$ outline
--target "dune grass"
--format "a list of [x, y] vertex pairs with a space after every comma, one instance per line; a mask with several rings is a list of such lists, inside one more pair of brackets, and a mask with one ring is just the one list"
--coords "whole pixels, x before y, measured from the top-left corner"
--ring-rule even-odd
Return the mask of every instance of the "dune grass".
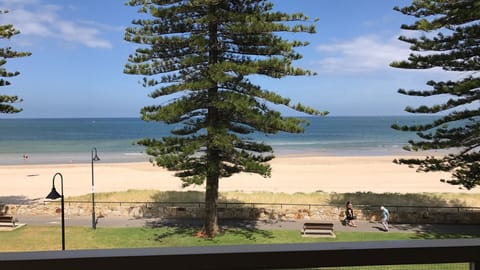
[[[252, 203], [287, 203], [310, 204], [339, 205], [343, 205], [348, 200], [352, 201], [356, 205], [378, 205], [385, 204], [390, 205], [413, 206], [440, 206], [463, 207], [480, 207], [480, 194], [456, 193], [377, 193], [367, 192], [345, 193], [328, 193], [319, 191], [311, 193], [294, 193], [254, 192], [250, 193], [240, 192], [221, 192], [219, 196], [219, 203], [225, 202]], [[115, 202], [204, 202], [204, 192], [194, 191], [184, 191], [186, 192], [172, 191], [142, 190], [130, 190], [121, 192], [95, 193], [96, 201]], [[67, 200], [89, 201], [91, 194], [86, 194], [81, 196], [68, 197]]]

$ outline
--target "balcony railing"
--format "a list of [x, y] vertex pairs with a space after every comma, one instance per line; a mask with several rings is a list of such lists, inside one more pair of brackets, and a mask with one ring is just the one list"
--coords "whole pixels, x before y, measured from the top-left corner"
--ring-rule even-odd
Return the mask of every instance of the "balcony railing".
[[389, 241], [348, 242], [260, 245], [244, 245], [164, 248], [101, 249], [30, 252], [12, 252], [0, 253], [0, 269], [30, 269], [34, 267], [38, 269], [86, 269], [90, 270], [99, 269], [124, 269], [128, 268], [143, 269], [155, 268], [164, 269], [264, 269], [291, 269], [321, 267], [417, 264], [468, 263], [471, 270], [480, 270], [480, 239], [441, 239], [439, 240], [411, 240]]

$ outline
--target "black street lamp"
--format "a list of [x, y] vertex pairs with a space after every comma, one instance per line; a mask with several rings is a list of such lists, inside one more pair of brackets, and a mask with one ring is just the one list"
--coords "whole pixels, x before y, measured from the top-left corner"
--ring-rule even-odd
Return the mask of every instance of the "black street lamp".
[[92, 229], [96, 229], [96, 221], [95, 206], [94, 189], [95, 191], [94, 185], [94, 161], [99, 161], [100, 159], [97, 154], [97, 149], [94, 147], [91, 152], [91, 167], [92, 177], [91, 175], [92, 182], [91, 187], [92, 185]]
[[[60, 198], [61, 198], [61, 215], [62, 235], [62, 250], [65, 250], [65, 224], [64, 205], [63, 184], [63, 178], [62, 174], [57, 172], [53, 177], [52, 182], [52, 189], [50, 193], [45, 197], [48, 199], [54, 200]], [[61, 179], [61, 194], [58, 193], [55, 188], [55, 178], [58, 174], [59, 175]]]

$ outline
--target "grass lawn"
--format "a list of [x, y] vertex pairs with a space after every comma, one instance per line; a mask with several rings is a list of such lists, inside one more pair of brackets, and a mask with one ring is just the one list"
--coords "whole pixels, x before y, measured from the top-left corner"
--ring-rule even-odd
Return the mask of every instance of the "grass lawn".
[[[336, 238], [321, 238], [301, 237], [299, 230], [270, 230], [230, 228], [213, 239], [207, 239], [196, 237], [199, 228], [187, 228], [167, 227], [151, 228], [145, 227], [139, 228], [121, 227], [98, 228], [94, 230], [88, 227], [69, 227], [65, 227], [65, 237], [66, 249], [99, 249], [122, 248], [165, 247], [222, 245], [263, 244], [296, 243], [327, 242], [378, 241], [393, 240], [452, 238], [467, 238], [480, 237], [479, 235], [436, 234], [408, 232], [391, 232], [387, 234], [382, 232], [336, 232]], [[49, 226], [32, 226], [28, 225], [13, 231], [0, 232], [0, 252], [17, 251], [28, 251], [59, 250], [61, 246], [61, 228]]]

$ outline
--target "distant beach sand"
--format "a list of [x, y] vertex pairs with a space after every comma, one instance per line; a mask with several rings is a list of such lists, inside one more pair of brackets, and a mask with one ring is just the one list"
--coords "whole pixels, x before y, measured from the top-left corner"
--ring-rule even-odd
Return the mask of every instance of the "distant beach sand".
[[[441, 192], [456, 193], [480, 193], [480, 187], [469, 191], [438, 181], [443, 176], [449, 176], [441, 173], [418, 173], [408, 166], [393, 164], [392, 160], [399, 157], [386, 156], [280, 156], [271, 161], [272, 171], [272, 177], [266, 178], [252, 174], [239, 174], [229, 178], [223, 178], [220, 182], [220, 191], [238, 191], [247, 192], [262, 191], [292, 193], [299, 192], [309, 193], [318, 191], [342, 193], [350, 192], [399, 193]], [[8, 165], [0, 166], [0, 201], [17, 201], [42, 200], [51, 190], [53, 177], [58, 171], [62, 174], [64, 182], [64, 193], [66, 197], [92, 193], [91, 163], [76, 164]], [[119, 163], [104, 163], [100, 161], [95, 163], [94, 169], [95, 183], [95, 192], [102, 192], [125, 191], [131, 189], [150, 189], [162, 191], [176, 191], [189, 190], [204, 191], [204, 186], [182, 188], [180, 179], [174, 177], [173, 173], [147, 162]], [[56, 187], [60, 190], [60, 180], [58, 176], [55, 182]]]

